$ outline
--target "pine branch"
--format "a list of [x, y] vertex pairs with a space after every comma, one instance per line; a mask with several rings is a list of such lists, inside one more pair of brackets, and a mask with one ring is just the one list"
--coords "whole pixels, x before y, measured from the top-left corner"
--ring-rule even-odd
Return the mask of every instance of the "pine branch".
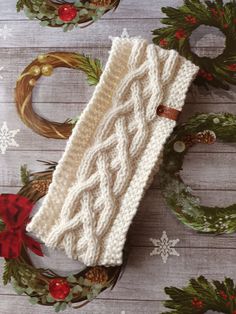
[[84, 70], [87, 75], [87, 80], [90, 86], [91, 85], [97, 85], [97, 82], [98, 84], [102, 72], [102, 68], [100, 60], [96, 59], [94, 59], [94, 60], [87, 56], [83, 56], [82, 58], [82, 60], [80, 55], [78, 55], [78, 59], [79, 58], [81, 63], [80, 65], [80, 69]]
[[20, 169], [21, 181], [23, 185], [25, 185], [29, 183], [30, 179], [30, 172], [27, 167], [27, 165], [22, 165]]

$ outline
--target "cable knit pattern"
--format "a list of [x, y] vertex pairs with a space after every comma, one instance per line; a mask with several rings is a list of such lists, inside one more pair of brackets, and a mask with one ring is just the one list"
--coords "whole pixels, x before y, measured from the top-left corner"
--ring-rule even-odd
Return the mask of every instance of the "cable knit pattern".
[[49, 247], [63, 249], [69, 257], [80, 260], [88, 266], [97, 265], [105, 265], [110, 266], [122, 264], [122, 253], [128, 229], [137, 210], [139, 203], [156, 167], [160, 162], [161, 151], [176, 122], [166, 118], [157, 116], [156, 109], [161, 103], [181, 111], [187, 90], [198, 68], [172, 50], [168, 51], [147, 42], [138, 38], [114, 38], [112, 47], [108, 61], [99, 83], [90, 102], [80, 118], [68, 142], [65, 152], [54, 173], [52, 183], [40, 209], [27, 227], [27, 231], [33, 231]]

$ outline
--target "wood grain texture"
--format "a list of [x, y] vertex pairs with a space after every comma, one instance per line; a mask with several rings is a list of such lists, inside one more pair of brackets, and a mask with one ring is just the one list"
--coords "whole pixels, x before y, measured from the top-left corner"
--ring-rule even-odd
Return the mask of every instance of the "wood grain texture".
[[[197, 233], [181, 224], [167, 207], [161, 195], [158, 174], [142, 201], [129, 233], [130, 253], [127, 266], [121, 279], [113, 290], [104, 292], [94, 301], [80, 311], [69, 309], [64, 314], [80, 312], [86, 314], [160, 314], [164, 309], [161, 301], [165, 300], [164, 287], [173, 285], [182, 286], [192, 277], [202, 274], [211, 279], [223, 279], [225, 275], [234, 278], [236, 255], [236, 239], [235, 234], [216, 236]], [[97, 57], [105, 66], [111, 44], [110, 36], [119, 36], [125, 26], [131, 36], [141, 36], [151, 42], [153, 29], [161, 26], [161, 6], [177, 6], [182, 4], [182, 0], [148, 0], [148, 5], [136, 0], [123, 0], [116, 12], [110, 12], [95, 24], [87, 28], [66, 33], [61, 30], [40, 27], [38, 21], [29, 21], [23, 13], [17, 14], [15, 10], [15, 0], [0, 1], [0, 30], [6, 25], [10, 30], [9, 37], [5, 40], [0, 37], [0, 67], [4, 67], [0, 74], [3, 78], [0, 82], [0, 125], [6, 120], [10, 129], [21, 129], [16, 137], [19, 147], [11, 147], [4, 156], [0, 154], [0, 193], [16, 193], [20, 187], [20, 166], [26, 163], [31, 171], [40, 171], [45, 167], [36, 160], [48, 160], [59, 161], [67, 141], [47, 139], [36, 134], [22, 123], [16, 113], [14, 101], [14, 89], [16, 79], [26, 66], [40, 54], [56, 50], [75, 51]], [[225, 206], [236, 202], [236, 181], [235, 177], [236, 159], [236, 144], [217, 143], [211, 146], [198, 145], [191, 149], [185, 160], [182, 174], [184, 179], [193, 189], [195, 194], [199, 196], [204, 204]], [[94, 87], [88, 87], [84, 74], [78, 71], [60, 68], [50, 78], [43, 77], [34, 89], [33, 100], [35, 109], [40, 115], [60, 122], [80, 114], [93, 93]], [[207, 90], [191, 85], [181, 118], [183, 122], [195, 112], [231, 112], [236, 114], [236, 87], [232, 87], [230, 91], [211, 89]], [[10, 286], [4, 287], [0, 284], [0, 314], [23, 314], [54, 313], [51, 308], [30, 305], [26, 297], [16, 295]], [[193, 34], [191, 42], [194, 51], [201, 55], [213, 56], [221, 53], [223, 45], [222, 38], [216, 29], [207, 29], [203, 27]], [[70, 260], [61, 252], [49, 250], [44, 247], [45, 258], [32, 257], [36, 267], [50, 267], [62, 274], [76, 272], [84, 266], [79, 263]], [[181, 256], [170, 256], [165, 265], [160, 256], [150, 256], [153, 246], [149, 238], [160, 238], [164, 229], [170, 239], [179, 239], [176, 249]], [[35, 210], [41, 205], [39, 201]], [[1, 260], [0, 265], [2, 270], [3, 261]]]

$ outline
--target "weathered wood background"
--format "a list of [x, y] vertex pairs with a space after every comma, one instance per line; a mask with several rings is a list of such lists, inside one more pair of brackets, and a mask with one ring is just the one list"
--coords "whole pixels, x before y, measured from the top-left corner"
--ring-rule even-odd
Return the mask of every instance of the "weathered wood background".
[[[0, 155], [0, 192], [16, 192], [21, 186], [19, 172], [21, 164], [27, 164], [32, 171], [43, 169], [36, 159], [58, 161], [65, 146], [65, 141], [45, 139], [34, 133], [19, 121], [15, 108], [13, 93], [16, 79], [27, 64], [41, 53], [59, 50], [82, 52], [101, 59], [105, 65], [111, 43], [109, 36], [120, 35], [125, 26], [131, 36], [143, 36], [151, 42], [151, 30], [161, 25], [160, 19], [162, 16], [161, 7], [165, 5], [174, 6], [181, 4], [182, 0], [150, 0], [146, 1], [132, 0], [123, 0], [116, 12], [107, 14], [98, 22], [87, 28], [66, 33], [59, 29], [42, 28], [37, 21], [30, 21], [22, 14], [17, 14], [15, 8], [15, 0], [1, 1], [0, 2], [0, 68], [4, 67], [0, 73], [2, 77], [0, 81], [0, 126], [6, 120], [10, 129], [21, 129], [16, 137], [19, 147], [9, 148], [5, 155]], [[223, 279], [224, 275], [235, 278], [236, 250], [236, 235], [222, 236], [214, 236], [200, 235], [188, 229], [178, 222], [164, 203], [159, 191], [158, 176], [156, 179], [143, 200], [131, 229], [131, 247], [129, 260], [124, 275], [113, 290], [104, 292], [94, 301], [79, 312], [83, 313], [126, 314], [136, 313], [159, 314], [163, 310], [162, 301], [166, 299], [164, 287], [172, 285], [185, 285], [190, 277], [202, 274], [210, 278]], [[234, 170], [236, 166], [236, 145], [218, 143], [212, 146], [196, 146], [186, 157], [183, 174], [185, 179], [204, 202], [210, 205], [225, 205], [235, 202], [236, 178]], [[84, 75], [73, 70], [59, 69], [49, 78], [42, 78], [34, 90], [34, 106], [41, 115], [61, 122], [67, 118], [76, 116], [84, 108], [94, 89], [87, 86]], [[196, 112], [228, 111], [236, 114], [236, 86], [228, 92], [220, 90], [200, 90], [192, 86], [189, 92], [182, 118], [184, 119]], [[10, 287], [0, 285], [0, 314], [14, 314], [53, 313], [53, 309], [29, 305], [27, 297], [17, 296]], [[205, 29], [201, 27], [194, 34], [191, 42], [193, 47], [199, 54], [214, 55], [222, 50], [224, 40], [215, 29]], [[149, 238], [160, 238], [165, 229], [169, 239], [179, 239], [176, 249], [181, 256], [170, 256], [165, 265], [160, 256], [150, 256], [153, 246]], [[46, 265], [60, 271], [76, 271], [79, 264], [70, 261], [60, 253], [48, 252], [48, 258], [34, 258], [36, 264], [42, 266]], [[6, 24], [9, 31], [4, 41], [1, 31]], [[71, 309], [64, 314], [76, 312]]]

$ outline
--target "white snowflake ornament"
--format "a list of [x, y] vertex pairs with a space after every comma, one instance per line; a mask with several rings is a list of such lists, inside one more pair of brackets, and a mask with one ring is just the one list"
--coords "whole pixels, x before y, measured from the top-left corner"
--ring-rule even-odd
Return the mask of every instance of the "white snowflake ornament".
[[2, 27], [4, 28], [0, 28], [0, 38], [4, 38], [2, 39], [5, 40], [9, 37], [13, 37], [12, 30], [13, 29], [9, 28], [6, 24]]
[[1, 154], [5, 154], [6, 151], [9, 146], [16, 147], [20, 146], [19, 145], [15, 140], [14, 138], [16, 134], [20, 131], [19, 129], [13, 130], [9, 130], [7, 126], [7, 122], [5, 121], [4, 121], [2, 126], [0, 130], [0, 148]]
[[163, 230], [162, 236], [160, 239], [156, 239], [150, 238], [150, 240], [153, 244], [155, 246], [154, 250], [150, 253], [150, 256], [159, 255], [161, 255], [163, 262], [164, 263], [166, 263], [169, 256], [172, 255], [179, 256], [180, 254], [176, 251], [175, 246], [179, 241], [179, 239], [171, 240], [169, 240], [167, 235], [165, 230], [164, 232]]

